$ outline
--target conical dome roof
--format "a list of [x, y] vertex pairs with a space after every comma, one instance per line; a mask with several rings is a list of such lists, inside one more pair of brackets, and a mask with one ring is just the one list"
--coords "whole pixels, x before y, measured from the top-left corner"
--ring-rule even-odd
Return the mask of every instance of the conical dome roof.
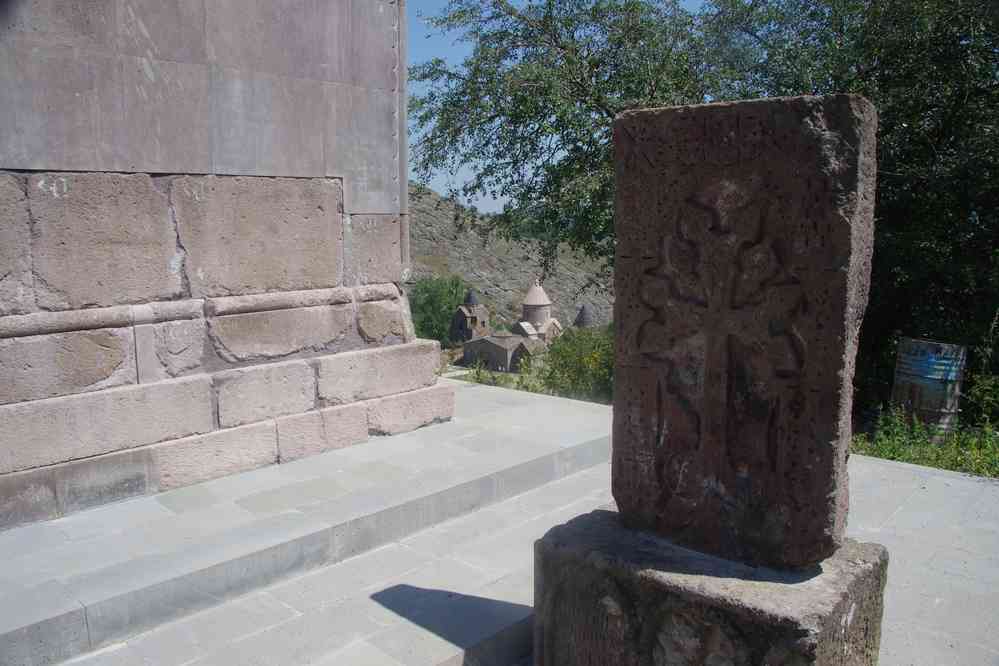
[[472, 289], [469, 289], [466, 294], [463, 304], [467, 306], [475, 306], [480, 304], [476, 294]]
[[547, 306], [552, 304], [548, 296], [542, 287], [539, 280], [535, 280], [535, 282], [529, 289], [523, 302], [523, 306]]
[[573, 325], [578, 328], [587, 328], [595, 326], [595, 318], [591, 308], [588, 304], [583, 304], [579, 310]]

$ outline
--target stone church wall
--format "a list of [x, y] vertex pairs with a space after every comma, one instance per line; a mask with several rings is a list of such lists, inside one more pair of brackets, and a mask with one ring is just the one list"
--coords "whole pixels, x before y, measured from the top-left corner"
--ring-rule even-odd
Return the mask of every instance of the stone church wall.
[[416, 341], [401, 284], [408, 259], [403, 5], [383, 0], [15, 0], [0, 4], [0, 367], [0, 529], [144, 493], [155, 492], [364, 441], [370, 434], [398, 432], [450, 417], [454, 399], [446, 388], [434, 387], [439, 353], [434, 343]]

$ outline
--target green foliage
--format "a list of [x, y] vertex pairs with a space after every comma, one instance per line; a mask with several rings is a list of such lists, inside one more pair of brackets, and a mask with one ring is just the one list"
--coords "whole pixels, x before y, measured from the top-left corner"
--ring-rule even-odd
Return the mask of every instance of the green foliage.
[[408, 294], [416, 335], [421, 338], [438, 340], [444, 348], [450, 346], [450, 325], [455, 310], [463, 301], [467, 288], [462, 279], [457, 276], [443, 276], [418, 279]]
[[990, 327], [981, 344], [974, 350], [977, 361], [977, 367], [972, 367], [966, 380], [967, 388], [964, 393], [965, 411], [971, 422], [986, 426], [999, 424], [999, 373], [993, 372], [999, 345], [999, 310], [997, 310]]
[[999, 431], [988, 425], [977, 427], [961, 427], [935, 441], [931, 430], [917, 421], [909, 419], [900, 409], [882, 414], [873, 436], [857, 434], [852, 441], [851, 452], [891, 460], [990, 477], [999, 477]]
[[[880, 114], [876, 235], [870, 299], [860, 343], [857, 378], [858, 402], [869, 406], [886, 401], [890, 390], [898, 338], [903, 335], [975, 346], [986, 337], [999, 297], [999, 106], [999, 13], [994, 2], [953, 0], [709, 0], [703, 18], [706, 45], [721, 81], [719, 97], [743, 97], [850, 92], [863, 94], [874, 102]], [[999, 375], [998, 355], [984, 369], [972, 358], [976, 374]], [[970, 378], [978, 396], [987, 391], [988, 380]]]
[[552, 342], [545, 357], [541, 378], [542, 385], [552, 393], [566, 397], [610, 404], [613, 394], [614, 343], [610, 328], [599, 328], [580, 329], [570, 328]]
[[547, 271], [554, 261], [559, 243], [565, 242], [591, 256], [610, 260], [613, 254], [613, 172], [611, 156], [611, 127], [615, 115], [626, 109], [704, 101], [706, 92], [702, 83], [704, 63], [694, 18], [675, 0], [526, 0], [515, 3], [504, 0], [451, 0], [441, 15], [430, 19], [430, 24], [472, 43], [473, 53], [457, 68], [437, 59], [410, 68], [410, 80], [426, 91], [413, 97], [409, 107], [417, 128], [413, 154], [417, 173], [424, 178], [439, 170], [472, 169], [472, 178], [461, 190], [467, 196], [507, 197], [510, 202], [502, 213], [491, 218], [491, 225], [508, 238], [538, 242]]
[[613, 400], [613, 333], [610, 327], [596, 329], [570, 329], [554, 340], [543, 355], [522, 359], [519, 373], [491, 372], [478, 362], [463, 379], [477, 383], [607, 404]]

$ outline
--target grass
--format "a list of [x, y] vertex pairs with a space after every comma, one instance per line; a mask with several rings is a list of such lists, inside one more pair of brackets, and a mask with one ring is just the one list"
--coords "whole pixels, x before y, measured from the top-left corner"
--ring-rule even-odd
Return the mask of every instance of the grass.
[[917, 421], [913, 421], [900, 411], [893, 411], [882, 415], [873, 434], [859, 434], [854, 436], [850, 452], [884, 459], [999, 479], [999, 430], [987, 423], [981, 426], [962, 426], [934, 441], [933, 431]]

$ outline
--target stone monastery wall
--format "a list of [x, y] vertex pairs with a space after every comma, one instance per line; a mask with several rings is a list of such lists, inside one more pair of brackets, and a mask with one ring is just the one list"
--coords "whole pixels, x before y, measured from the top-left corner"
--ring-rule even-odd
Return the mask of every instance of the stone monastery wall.
[[448, 389], [434, 386], [439, 354], [435, 343], [415, 341], [405, 295], [398, 290], [408, 259], [403, 3], [376, 0], [11, 0], [0, 5], [0, 529], [140, 494], [159, 491], [363, 441], [371, 434], [399, 432], [450, 417], [454, 399]]

